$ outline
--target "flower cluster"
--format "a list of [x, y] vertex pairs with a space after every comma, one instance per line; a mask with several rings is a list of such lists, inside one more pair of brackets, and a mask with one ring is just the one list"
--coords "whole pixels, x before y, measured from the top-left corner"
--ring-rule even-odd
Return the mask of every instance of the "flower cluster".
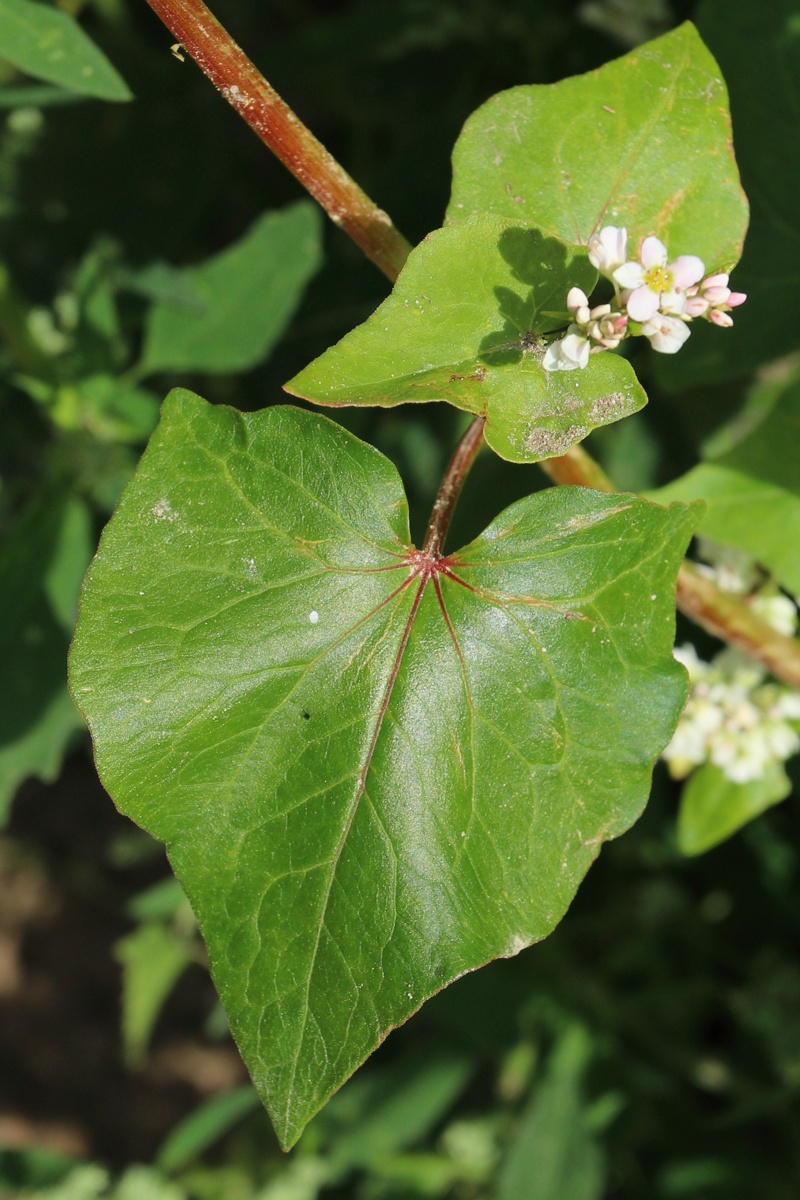
[[700, 660], [693, 646], [688, 644], [674, 650], [675, 657], [688, 669], [691, 686], [690, 697], [672, 740], [662, 755], [673, 778], [681, 779], [707, 760], [719, 768], [730, 781], [741, 784], [760, 778], [773, 763], [782, 762], [800, 750], [800, 737], [795, 726], [800, 720], [800, 692], [765, 680], [765, 670], [735, 650], [724, 650], [709, 663]]
[[[709, 664], [700, 659], [691, 644], [674, 649], [675, 657], [688, 669], [691, 688], [689, 699], [673, 737], [663, 756], [672, 777], [680, 780], [707, 761], [718, 767], [731, 782], [743, 784], [762, 777], [770, 765], [781, 763], [800, 750], [800, 692], [768, 680], [765, 669], [734, 649], [723, 650]], [[701, 542], [701, 552], [715, 564], [701, 569], [727, 591], [742, 594], [750, 592], [760, 572], [746, 555]], [[750, 595], [747, 602], [763, 620], [788, 637], [797, 631], [798, 611], [792, 600], [768, 584]]]
[[624, 337], [636, 331], [647, 337], [657, 352], [676, 353], [689, 337], [688, 324], [697, 317], [723, 327], [733, 325], [731, 310], [744, 302], [747, 295], [729, 290], [727, 273], [717, 273], [704, 278], [705, 267], [701, 259], [693, 255], [682, 255], [669, 263], [667, 249], [657, 237], [651, 236], [644, 239], [637, 259], [628, 259], [628, 236], [626, 228], [607, 226], [589, 240], [589, 258], [593, 266], [612, 282], [615, 293], [613, 302], [590, 309], [588, 299], [578, 287], [570, 290], [566, 305], [574, 317], [566, 335], [548, 346], [542, 363], [547, 370], [570, 370], [588, 365], [590, 354], [616, 348]]

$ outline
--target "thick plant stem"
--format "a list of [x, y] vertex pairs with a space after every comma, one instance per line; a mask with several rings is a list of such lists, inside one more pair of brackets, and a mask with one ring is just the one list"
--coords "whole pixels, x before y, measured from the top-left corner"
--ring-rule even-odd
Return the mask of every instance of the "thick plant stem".
[[201, 0], [147, 0], [151, 7], [228, 102], [318, 202], [335, 224], [341, 227], [393, 282], [412, 249], [384, 211], [377, 207], [283, 101]]
[[[780, 634], [755, 614], [746, 603], [721, 590], [686, 560], [678, 572], [676, 596], [677, 606], [685, 615], [708, 632], [729, 644], [738, 648], [763, 665], [777, 678], [792, 687], [800, 689], [800, 641]], [[539, 465], [556, 483], [576, 485], [612, 492], [616, 490], [597, 463], [581, 447], [573, 447], [565, 456], [541, 461]]]
[[484, 417], [477, 417], [472, 422], [456, 447], [443, 477], [432, 511], [422, 553], [432, 559], [440, 558], [448, 529], [457, 501], [469, 472], [483, 444]]

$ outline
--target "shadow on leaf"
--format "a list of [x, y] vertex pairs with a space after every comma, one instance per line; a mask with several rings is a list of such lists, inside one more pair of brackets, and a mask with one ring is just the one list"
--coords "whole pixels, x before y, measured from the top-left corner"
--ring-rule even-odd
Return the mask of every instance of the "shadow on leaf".
[[584, 253], [568, 246], [558, 238], [546, 235], [539, 229], [510, 228], [503, 231], [498, 240], [498, 249], [502, 258], [511, 266], [514, 278], [529, 289], [523, 296], [513, 289], [501, 286], [494, 289], [504, 327], [483, 338], [479, 348], [480, 358], [489, 358], [495, 365], [520, 362], [524, 353], [542, 352], [541, 335], [565, 327], [571, 319], [566, 306], [566, 297], [570, 287], [579, 286], [589, 293], [596, 283], [597, 275]]

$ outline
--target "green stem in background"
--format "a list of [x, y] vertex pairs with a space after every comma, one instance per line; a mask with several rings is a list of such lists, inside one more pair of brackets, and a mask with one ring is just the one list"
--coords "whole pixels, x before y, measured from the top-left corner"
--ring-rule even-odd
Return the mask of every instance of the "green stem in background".
[[[286, 105], [201, 0], [147, 0], [154, 11], [227, 100], [332, 218], [393, 282], [412, 249], [384, 212], [376, 206]], [[772, 674], [792, 686], [800, 688], [800, 643], [777, 633], [740, 601], [722, 592], [685, 562], [678, 575], [677, 604], [682, 612], [713, 635], [741, 649], [768, 668]], [[425, 550], [439, 554], [447, 524], [459, 492], [482, 441], [483, 417], [479, 417], [459, 444], [439, 492], [428, 533]], [[539, 464], [555, 482], [589, 487], [603, 491], [616, 491], [593, 458], [576, 446], [565, 455]], [[458, 478], [458, 485], [450, 501], [446, 480]], [[465, 461], [453, 472], [453, 465], [463, 452]]]
[[[723, 592], [689, 562], [685, 560], [678, 572], [676, 602], [681, 612], [714, 636], [740, 649], [762, 664], [776, 677], [790, 686], [800, 689], [800, 641], [780, 634], [755, 614], [746, 603], [727, 593]], [[573, 447], [566, 455], [540, 462], [540, 467], [557, 483], [583, 486], [609, 492], [617, 490], [596, 462], [581, 447]]]
[[396, 229], [387, 214], [373, 203], [283, 101], [201, 0], [147, 0], [151, 7], [234, 109], [317, 201], [336, 225], [342, 228], [393, 282], [412, 248]]

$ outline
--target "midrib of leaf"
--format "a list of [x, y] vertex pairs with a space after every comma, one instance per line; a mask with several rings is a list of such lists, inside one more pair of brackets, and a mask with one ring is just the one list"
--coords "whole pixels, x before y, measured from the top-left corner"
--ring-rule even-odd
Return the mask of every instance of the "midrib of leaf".
[[[375, 720], [375, 726], [355, 788], [352, 802], [337, 846], [331, 862], [316, 929], [316, 935], [308, 969], [303, 1005], [302, 1017], [293, 1058], [284, 1116], [284, 1129], [289, 1129], [291, 1125], [290, 1111], [292, 1106], [294, 1087], [310, 1009], [309, 1002], [312, 982], [319, 952], [320, 942], [337, 868], [362, 797], [366, 789], [366, 782], [372, 760], [416, 615], [430, 576], [426, 572], [420, 581], [411, 609], [407, 617], [378, 713]], [[396, 590], [389, 599], [401, 594], [417, 576], [412, 574]]]

